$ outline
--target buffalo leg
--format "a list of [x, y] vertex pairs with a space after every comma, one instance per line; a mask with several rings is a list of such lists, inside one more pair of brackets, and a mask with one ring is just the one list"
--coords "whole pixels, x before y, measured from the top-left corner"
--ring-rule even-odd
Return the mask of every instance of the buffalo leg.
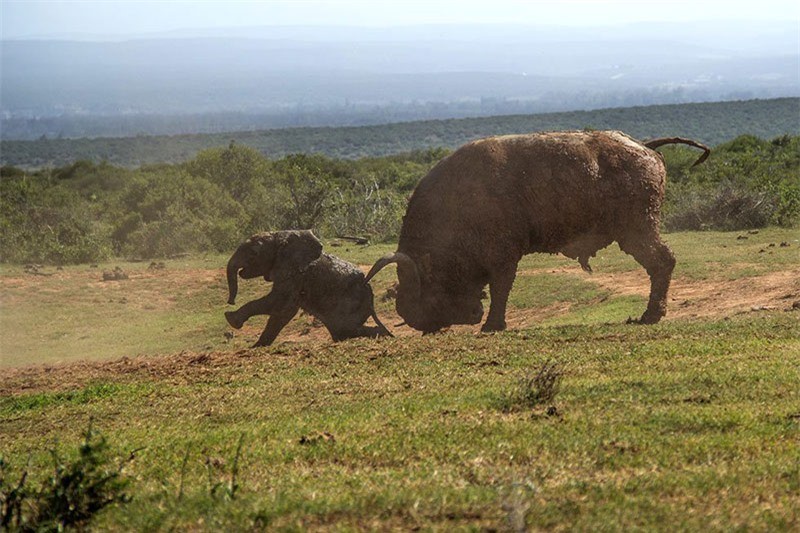
[[638, 321], [642, 324], [655, 324], [666, 314], [667, 298], [671, 277], [675, 264], [675, 258], [669, 247], [656, 234], [644, 239], [630, 240], [620, 242], [620, 248], [625, 252], [633, 256], [635, 260], [645, 268], [650, 278], [651, 288], [647, 309]]
[[507, 302], [516, 274], [516, 262], [512, 268], [507, 269], [492, 278], [489, 283], [491, 301], [488, 315], [486, 320], [481, 329], [484, 332], [501, 331], [506, 329], [505, 317]]
[[271, 314], [266, 326], [259, 338], [253, 346], [254, 347], [271, 345], [277, 337], [280, 332], [299, 311], [299, 307], [295, 306], [291, 306], [276, 311]]

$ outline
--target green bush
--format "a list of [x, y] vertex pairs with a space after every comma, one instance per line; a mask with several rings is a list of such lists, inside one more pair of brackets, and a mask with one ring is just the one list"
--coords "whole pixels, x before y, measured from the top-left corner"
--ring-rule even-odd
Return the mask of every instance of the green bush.
[[165, 172], [147, 173], [140, 176], [130, 184], [125, 194], [120, 197], [116, 211], [127, 215], [119, 218], [114, 232], [115, 248], [119, 253], [145, 258], [164, 257], [184, 252], [213, 251], [220, 252], [230, 250], [240, 241], [246, 217], [242, 207], [225, 191], [215, 184], [177, 169], [171, 169]]
[[365, 236], [377, 241], [384, 241], [397, 239], [407, 201], [405, 195], [389, 189], [382, 189], [376, 181], [367, 175], [353, 183], [349, 189], [336, 191], [327, 221], [326, 228], [327, 232], [337, 236], [350, 235]]
[[0, 248], [2, 261], [19, 262], [45, 262], [61, 264], [98, 261], [109, 256], [112, 250], [109, 237], [110, 229], [105, 223], [89, 215], [93, 210], [91, 202], [74, 191], [58, 185], [48, 186], [42, 181], [26, 177], [4, 177], [0, 183]]
[[[246, 237], [258, 231], [297, 228], [315, 229], [321, 236], [356, 235], [380, 241], [397, 239], [408, 198], [418, 182], [448, 151], [440, 149], [356, 160], [332, 159], [321, 155], [297, 154], [271, 161], [252, 148], [231, 143], [228, 147], [204, 150], [194, 160], [178, 165], [155, 165], [132, 170], [82, 160], [61, 168], [29, 172], [12, 167], [0, 167], [0, 260], [14, 262], [67, 263], [96, 262], [114, 254], [146, 258], [166, 257], [183, 252], [228, 252]], [[747, 134], [715, 148], [707, 163], [693, 168], [698, 152], [684, 147], [666, 147], [663, 152], [669, 170], [663, 221], [667, 230], [731, 230], [760, 227], [771, 224], [790, 226], [800, 223], [800, 137], [781, 136], [769, 142]]]
[[696, 155], [691, 150], [680, 148], [665, 149], [664, 153], [668, 168], [668, 179], [664, 221], [667, 230], [698, 230], [702, 229], [733, 230], [763, 227], [772, 224], [789, 227], [800, 222], [800, 137], [781, 136], [769, 142], [750, 135], [744, 135], [713, 149], [709, 161], [697, 167], [691, 167], [690, 163]]
[[35, 531], [61, 531], [74, 528], [82, 531], [100, 511], [111, 505], [128, 503], [131, 499], [125, 491], [130, 481], [122, 475], [123, 466], [134, 458], [133, 454], [117, 465], [113, 465], [106, 439], [92, 430], [91, 425], [83, 434], [84, 439], [79, 448], [77, 457], [66, 462], [55, 449], [51, 450], [53, 461], [53, 471], [37, 491], [28, 486], [28, 470], [22, 472], [16, 482], [9, 479], [9, 466], [0, 457], [0, 530]]
[[728, 182], [709, 190], [689, 188], [675, 200], [676, 204], [664, 218], [665, 228], [672, 231], [706, 230], [710, 229], [726, 231], [757, 228], [768, 226], [778, 200], [773, 196], [763, 192], [754, 191]]

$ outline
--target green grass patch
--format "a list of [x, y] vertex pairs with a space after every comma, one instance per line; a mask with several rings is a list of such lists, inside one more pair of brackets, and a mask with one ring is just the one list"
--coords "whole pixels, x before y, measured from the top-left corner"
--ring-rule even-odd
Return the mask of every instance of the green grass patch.
[[578, 305], [596, 301], [608, 296], [608, 292], [599, 288], [596, 284], [592, 283], [589, 277], [585, 279], [578, 275], [549, 273], [543, 274], [523, 275], [517, 276], [508, 304], [522, 309], [531, 308], [542, 308], [565, 302]]
[[121, 397], [139, 396], [148, 392], [149, 386], [143, 383], [129, 385], [110, 382], [100, 382], [98, 383], [90, 383], [79, 389], [56, 392], [44, 392], [33, 394], [23, 394], [0, 398], [0, 415], [11, 416], [31, 410], [47, 409], [62, 406], [80, 405], [100, 401], [119, 401]]
[[[132, 479], [130, 504], [105, 510], [93, 525], [102, 529], [399, 529], [506, 528], [514, 519], [531, 529], [572, 527], [609, 529], [721, 529], [792, 530], [798, 526], [798, 455], [800, 451], [800, 368], [800, 324], [790, 312], [745, 315], [724, 320], [670, 322], [648, 327], [593, 323], [534, 327], [491, 335], [454, 334], [348, 342], [312, 347], [285, 344], [249, 352], [155, 358], [119, 376], [117, 366], [87, 366], [92, 385], [48, 393], [37, 389], [46, 373], [25, 380], [35, 392], [15, 392], [4, 400], [0, 426], [0, 451], [16, 465], [30, 463], [31, 476], [44, 476], [48, 468], [47, 444], [57, 438], [65, 446], [78, 441], [89, 418], [107, 435], [116, 455], [145, 446], [125, 471]], [[567, 367], [553, 401], [504, 409], [497, 400], [517, 393], [521, 378], [550, 360]], [[230, 486], [240, 437], [242, 444], [234, 497], [217, 488]], [[70, 380], [80, 384], [80, 371], [74, 368]]]
[[[800, 322], [795, 311], [748, 312], [721, 318], [668, 320], [647, 328], [623, 323], [643, 311], [646, 296], [618, 294], [559, 256], [535, 255], [524, 258], [510, 301], [510, 312], [542, 312], [534, 325], [486, 335], [459, 331], [337, 343], [293, 339], [264, 349], [246, 350], [247, 335], [226, 338], [224, 256], [201, 256], [166, 262], [165, 269], [153, 271], [142, 263], [119, 263], [130, 275], [130, 280], [102, 283], [99, 274], [117, 264], [69, 267], [45, 277], [26, 274], [18, 267], [2, 268], [3, 324], [2, 366], [81, 360], [99, 361], [4, 370], [0, 383], [0, 454], [12, 468], [7, 479], [15, 480], [26, 470], [34, 487], [51, 475], [53, 442], [63, 449], [79, 445], [89, 421], [108, 438], [110, 456], [122, 458], [141, 448], [125, 470], [132, 502], [102, 510], [90, 526], [102, 530], [303, 530], [470, 529], [731, 530], [792, 531], [800, 527], [800, 393]], [[677, 276], [695, 280], [725, 281], [796, 268], [797, 247], [788, 230], [766, 230], [739, 240], [736, 233], [699, 233], [666, 235], [678, 258]], [[611, 246], [592, 262], [597, 275], [642, 271], [632, 259]], [[393, 245], [332, 248], [331, 252], [361, 264], [371, 264]], [[545, 400], [532, 378], [545, 364], [565, 369], [553, 394]], [[373, 282], [379, 313], [389, 313], [395, 302], [380, 298], [396, 277], [389, 267]], [[241, 303], [270, 290], [262, 280], [241, 283]], [[308, 326], [309, 317], [300, 317], [286, 329], [291, 333]], [[248, 335], [255, 336], [264, 323], [255, 320]]]

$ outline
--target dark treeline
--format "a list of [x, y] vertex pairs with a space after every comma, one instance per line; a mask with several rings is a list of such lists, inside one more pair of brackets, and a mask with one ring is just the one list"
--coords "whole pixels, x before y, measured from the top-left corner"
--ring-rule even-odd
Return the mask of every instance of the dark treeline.
[[438, 147], [452, 149], [470, 140], [491, 135], [540, 131], [590, 128], [599, 129], [618, 129], [640, 139], [677, 135], [693, 138], [710, 145], [723, 143], [745, 133], [768, 139], [784, 134], [800, 135], [800, 99], [794, 98], [730, 102], [636, 107], [530, 115], [515, 115], [384, 124], [380, 126], [295, 128], [213, 134], [66, 139], [44, 137], [35, 141], [1, 141], [0, 146], [0, 162], [25, 168], [58, 167], [80, 160], [130, 167], [159, 163], [177, 163], [190, 160], [203, 150], [224, 145], [233, 140], [238, 144], [251, 147], [270, 158], [280, 158], [293, 153], [315, 153], [342, 159], [373, 157]]
[[[208, 148], [184, 163], [148, 165], [134, 169], [83, 160], [63, 166], [29, 171], [5, 165], [0, 171], [0, 258], [4, 262], [76, 263], [96, 261], [112, 257], [158, 258], [186, 252], [228, 252], [244, 238], [257, 231], [285, 228], [310, 228], [326, 238], [347, 234], [365, 236], [373, 241], [396, 240], [409, 195], [420, 178], [449, 151], [434, 149], [376, 158], [335, 159], [320, 155], [295, 154], [272, 160], [250, 147], [232, 142], [225, 148]], [[715, 148], [706, 164], [692, 168], [697, 152], [684, 146], [663, 149], [670, 170], [664, 222], [667, 230], [756, 228], [772, 224], [791, 226], [800, 219], [800, 136], [783, 136], [767, 140], [747, 134]]]
[[[331, 127], [353, 127], [405, 122], [513, 115], [550, 114], [617, 107], [647, 106], [752, 99], [756, 97], [734, 92], [721, 96], [707, 94], [701, 90], [690, 90], [682, 88], [624, 90], [623, 92], [597, 90], [567, 93], [552, 91], [537, 99], [522, 100], [499, 97], [484, 97], [472, 100], [450, 101], [399, 102], [379, 104], [351, 103], [320, 105], [297, 104], [274, 110], [228, 111], [200, 112], [176, 114], [141, 113], [95, 114], [81, 113], [34, 116], [15, 116], [4, 118], [0, 136], [5, 140], [70, 139], [107, 137], [160, 136], [192, 134], [208, 134], [288, 128]], [[771, 98], [764, 91], [760, 91], [760, 98]], [[790, 94], [775, 91], [775, 95], [786, 96]]]

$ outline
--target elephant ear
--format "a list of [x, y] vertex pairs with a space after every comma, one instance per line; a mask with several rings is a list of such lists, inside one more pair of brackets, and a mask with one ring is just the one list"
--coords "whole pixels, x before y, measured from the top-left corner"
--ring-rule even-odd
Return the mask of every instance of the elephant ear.
[[253, 236], [246, 243], [242, 245], [244, 256], [253, 268], [257, 268], [263, 275], [266, 281], [272, 281], [272, 273], [278, 253], [278, 240], [273, 233], [262, 233]]
[[309, 265], [309, 264], [321, 256], [323, 245], [310, 230], [297, 230], [284, 232], [280, 236], [280, 242], [277, 248], [276, 256], [271, 275], [273, 281], [291, 278], [297, 275]]

